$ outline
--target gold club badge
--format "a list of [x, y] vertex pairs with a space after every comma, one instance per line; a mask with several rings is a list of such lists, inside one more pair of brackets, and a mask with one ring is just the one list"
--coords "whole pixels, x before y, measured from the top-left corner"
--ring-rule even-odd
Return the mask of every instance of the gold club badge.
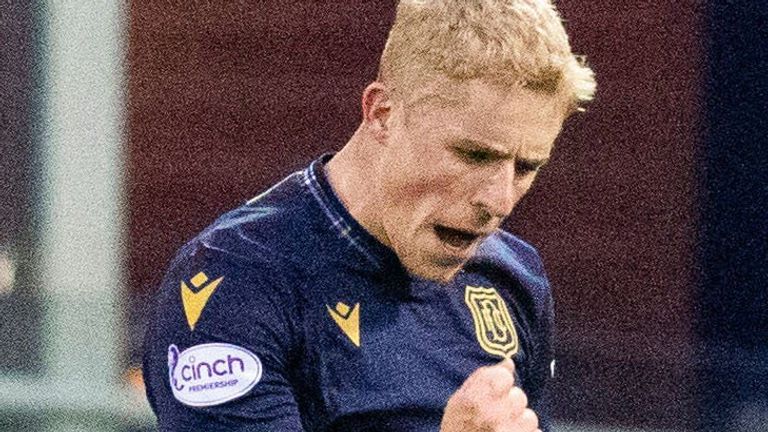
[[519, 345], [517, 333], [505, 302], [494, 288], [466, 286], [465, 295], [465, 301], [472, 314], [476, 334], [479, 344], [486, 352], [505, 358], [510, 358], [518, 352]]

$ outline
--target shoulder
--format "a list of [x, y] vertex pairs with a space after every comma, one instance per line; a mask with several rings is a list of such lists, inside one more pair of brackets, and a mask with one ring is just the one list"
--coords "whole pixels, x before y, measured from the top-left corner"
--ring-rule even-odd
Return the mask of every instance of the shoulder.
[[[290, 250], [303, 234], [292, 231], [305, 219], [306, 207], [299, 178], [296, 174], [287, 178], [257, 198], [223, 215], [183, 246], [178, 252], [167, 269], [156, 299], [154, 321], [164, 328], [198, 332], [223, 333], [246, 329], [245, 323], [269, 316], [274, 325], [282, 324], [287, 332], [296, 315], [293, 311], [299, 302], [296, 294], [300, 268], [291, 257]], [[241, 336], [248, 337], [250, 332], [245, 330]]]
[[179, 255], [189, 254], [202, 247], [218, 252], [240, 262], [269, 262], [275, 265], [287, 264], [291, 254], [291, 244], [304, 236], [312, 222], [312, 200], [303, 184], [303, 174], [299, 172], [288, 177], [268, 190], [239, 207], [224, 214], [199, 234], [180, 250]]
[[542, 262], [538, 251], [530, 244], [518, 237], [506, 231], [499, 229], [492, 235], [488, 239], [483, 250], [493, 253], [499, 254], [501, 258], [525, 267], [532, 271], [539, 272], [543, 272]]
[[537, 304], [551, 302], [551, 293], [549, 284], [540, 255], [535, 248], [518, 237], [502, 230], [498, 230], [493, 235], [489, 236], [479, 249], [475, 257], [470, 261], [473, 265], [484, 269], [489, 272], [502, 273], [518, 282]]
[[239, 262], [267, 263], [283, 272], [291, 272], [295, 275], [309, 275], [325, 267], [325, 261], [333, 258], [333, 254], [327, 253], [329, 238], [333, 231], [329, 230], [330, 223], [308, 183], [307, 171], [303, 170], [293, 174], [244, 204], [224, 214], [180, 250], [179, 256], [189, 255], [201, 247], [219, 252]]

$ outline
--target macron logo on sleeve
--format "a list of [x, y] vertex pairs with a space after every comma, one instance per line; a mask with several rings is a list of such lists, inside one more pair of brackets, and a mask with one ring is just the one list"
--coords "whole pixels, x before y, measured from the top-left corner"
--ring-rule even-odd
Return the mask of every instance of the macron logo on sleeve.
[[200, 272], [190, 279], [190, 284], [198, 291], [194, 292], [183, 280], [181, 283], [181, 295], [184, 310], [190, 330], [194, 331], [195, 326], [210, 297], [225, 277], [221, 277], [209, 283], [209, 277], [204, 273]]

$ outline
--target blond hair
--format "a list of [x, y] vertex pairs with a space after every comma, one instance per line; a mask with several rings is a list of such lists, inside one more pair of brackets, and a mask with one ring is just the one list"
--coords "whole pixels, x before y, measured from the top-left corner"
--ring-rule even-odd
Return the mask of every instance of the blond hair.
[[569, 112], [581, 110], [584, 103], [593, 99], [596, 86], [592, 70], [586, 65], [584, 57], [574, 55], [558, 13], [549, 0], [401, 0], [397, 9], [397, 15], [380, 61], [379, 80], [405, 94], [417, 88], [437, 73], [457, 81], [478, 79], [507, 88], [518, 86], [563, 98]]

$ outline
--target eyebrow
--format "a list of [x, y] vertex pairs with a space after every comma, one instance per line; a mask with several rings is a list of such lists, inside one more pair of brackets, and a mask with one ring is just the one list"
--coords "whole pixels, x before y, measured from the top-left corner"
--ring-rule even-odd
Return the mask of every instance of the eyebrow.
[[[484, 151], [499, 159], [512, 159], [512, 155], [505, 151], [500, 150], [484, 143], [470, 139], [460, 139], [457, 143], [462, 146]], [[523, 165], [525, 168], [534, 169], [540, 168], [548, 163], [550, 159], [548, 158], [517, 158], [516, 163]]]

